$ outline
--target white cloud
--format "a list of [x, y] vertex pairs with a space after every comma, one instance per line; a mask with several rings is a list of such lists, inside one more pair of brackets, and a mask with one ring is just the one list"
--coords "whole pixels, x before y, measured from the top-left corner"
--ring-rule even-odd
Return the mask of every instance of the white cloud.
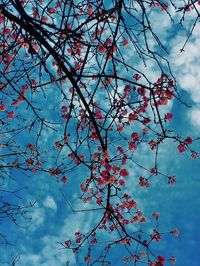
[[71, 250], [67, 250], [63, 248], [60, 247], [58, 243], [58, 238], [56, 234], [56, 236], [52, 236], [48, 235], [49, 236], [46, 236], [42, 239], [44, 244], [44, 248], [42, 250], [40, 254], [40, 258], [42, 263], [39, 265], [45, 266], [64, 265], [68, 262], [66, 261], [70, 262], [70, 265], [75, 265], [75, 257], [72, 251]]
[[199, 27], [196, 27], [190, 39], [182, 53], [180, 51], [186, 38], [184, 35], [184, 37], [179, 35], [172, 43], [172, 51], [170, 55], [172, 62], [172, 67], [179, 85], [180, 85], [182, 89], [188, 92], [195, 105], [193, 110], [189, 109], [188, 112], [189, 121], [195, 126], [200, 126], [200, 91], [199, 87], [200, 81], [200, 67], [199, 69], [200, 63], [199, 51], [200, 35], [200, 31]]
[[188, 116], [193, 125], [200, 128], [200, 106], [197, 107], [189, 111]]
[[[96, 225], [99, 216], [92, 212], [78, 212], [76, 213], [72, 213], [66, 217], [61, 227], [55, 225], [55, 232], [49, 232], [49, 234], [44, 236], [40, 239], [42, 243], [42, 247], [39, 253], [35, 254], [33, 248], [32, 252], [27, 250], [25, 246], [22, 247], [22, 254], [20, 257], [20, 265], [23, 266], [29, 265], [32, 266], [44, 266], [65, 265], [68, 261], [72, 266], [76, 265], [76, 260], [75, 256], [71, 250], [67, 250], [58, 244], [69, 239], [75, 239], [75, 232], [79, 231], [86, 234], [89, 232], [92, 227], [92, 225]], [[29, 230], [33, 231], [44, 222], [44, 209], [37, 207], [33, 212], [32, 217], [33, 217], [32, 221], [34, 226], [32, 229], [29, 225]], [[46, 206], [44, 207], [52, 208], [53, 205], [57, 207], [53, 198], [48, 195], [42, 204]], [[79, 205], [77, 200], [75, 200], [73, 208], [77, 209], [83, 209], [83, 203]]]
[[20, 256], [20, 265], [23, 266], [27, 265], [32, 266], [40, 265], [39, 262], [40, 256], [35, 254], [28, 254]]
[[45, 216], [44, 210], [41, 208], [38, 207], [34, 208], [30, 215], [31, 217], [31, 223], [29, 225], [29, 230], [34, 231], [43, 224]]
[[55, 210], [57, 209], [57, 206], [53, 198], [49, 196], [47, 196], [44, 201], [43, 204], [45, 207]]

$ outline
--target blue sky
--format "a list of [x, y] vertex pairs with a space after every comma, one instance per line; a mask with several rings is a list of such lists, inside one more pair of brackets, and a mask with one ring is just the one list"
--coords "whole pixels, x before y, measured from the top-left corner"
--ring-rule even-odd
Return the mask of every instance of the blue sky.
[[[13, 257], [19, 258], [17, 265], [22, 266], [42, 266], [67, 265], [68, 260], [70, 266], [81, 265], [75, 256], [61, 247], [59, 243], [72, 237], [74, 232], [78, 230], [86, 231], [93, 223], [97, 214], [73, 213], [63, 197], [61, 189], [76, 209], [82, 208], [83, 204], [78, 199], [79, 191], [75, 186], [81, 183], [85, 174], [85, 169], [81, 168], [69, 173], [69, 184], [58, 183], [55, 178], [43, 173], [29, 174], [12, 171], [13, 180], [8, 180], [6, 186], [10, 189], [17, 189], [23, 187], [28, 187], [17, 194], [23, 198], [24, 207], [30, 202], [36, 202], [26, 215], [26, 219], [18, 218], [17, 225], [8, 220], [1, 225], [1, 232], [5, 232], [8, 240], [12, 245], [0, 247], [0, 264], [3, 265], [12, 260]], [[191, 159], [189, 153], [179, 154], [177, 150], [177, 144], [166, 141], [160, 149], [159, 166], [169, 175], [176, 175], [177, 181], [176, 186], [168, 186], [165, 179], [161, 179], [152, 181], [152, 187], [148, 189], [141, 189], [138, 184], [137, 176], [141, 170], [135, 170], [130, 167], [131, 176], [127, 178], [127, 185], [136, 199], [141, 209], [149, 216], [154, 212], [160, 212], [159, 224], [161, 232], [167, 232], [175, 228], [179, 228], [180, 234], [177, 238], [170, 235], [166, 235], [160, 245], [155, 243], [155, 249], [167, 257], [174, 255], [177, 259], [177, 266], [187, 265], [199, 266], [200, 243], [200, 236], [198, 232], [200, 212], [200, 201], [199, 192], [200, 188], [199, 173], [199, 159]], [[200, 76], [199, 68], [200, 64], [198, 46], [200, 39], [200, 31], [197, 26], [184, 52], [180, 55], [180, 47], [184, 43], [185, 37], [191, 23], [192, 14], [186, 22], [186, 27], [176, 31], [176, 24], [173, 28], [168, 18], [161, 13], [152, 12], [152, 17], [156, 15], [157, 19], [153, 23], [154, 28], [168, 47], [172, 70], [176, 77], [181, 98], [193, 107], [188, 109], [175, 100], [169, 107], [162, 112], [170, 111], [174, 114], [174, 118], [169, 127], [174, 129], [185, 137], [190, 136], [194, 138], [199, 136], [200, 124], [200, 94], [199, 90]], [[123, 265], [119, 258], [123, 257], [123, 248], [116, 248], [110, 253], [111, 265]], [[158, 75], [154, 65], [150, 62], [146, 69], [141, 63], [137, 67], [153, 80]], [[45, 129], [42, 141], [49, 151], [53, 150], [47, 145], [56, 139], [55, 134]], [[148, 164], [152, 160], [150, 152], [144, 149], [138, 156], [138, 161], [143, 164]], [[11, 197], [9, 193], [4, 193], [6, 198], [16, 203], [21, 200], [16, 197]], [[47, 102], [43, 105], [48, 104], [45, 114], [49, 115], [47, 111], [57, 104], [52, 99], [52, 103]], [[199, 152], [200, 146], [198, 141], [193, 144], [193, 148]], [[128, 49], [124, 57], [129, 60], [132, 51]], [[55, 121], [60, 113], [55, 111]], [[32, 137], [31, 135], [26, 138], [27, 143]], [[48, 161], [48, 151], [45, 155]], [[153, 48], [155, 43], [151, 39]], [[106, 238], [102, 234], [102, 239]]]

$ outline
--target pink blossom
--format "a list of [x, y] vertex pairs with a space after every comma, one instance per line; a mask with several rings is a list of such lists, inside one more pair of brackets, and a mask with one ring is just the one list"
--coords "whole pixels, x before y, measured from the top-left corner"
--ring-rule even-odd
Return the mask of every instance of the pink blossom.
[[67, 183], [68, 181], [68, 180], [64, 175], [61, 180], [62, 183]]
[[120, 178], [119, 183], [121, 186], [125, 186], [125, 182], [122, 178], [121, 180]]
[[106, 163], [104, 167], [105, 167], [108, 172], [112, 169], [112, 165], [108, 163]]
[[179, 230], [177, 229], [173, 229], [172, 232], [172, 234], [178, 237], [179, 235]]
[[192, 144], [193, 141], [192, 141], [191, 137], [187, 137], [184, 141], [184, 143], [188, 144]]
[[44, 16], [42, 16], [42, 22], [45, 23], [48, 21], [48, 17]]
[[180, 143], [177, 148], [180, 153], [182, 153], [186, 151], [187, 149], [186, 145], [184, 143]]
[[91, 240], [91, 244], [93, 244], [97, 243], [97, 239], [95, 238]]
[[133, 142], [132, 141], [128, 143], [129, 149], [134, 151], [135, 150], [137, 149], [137, 145]]
[[8, 62], [11, 62], [13, 57], [12, 55], [8, 54], [7, 55], [6, 53], [5, 58]]
[[98, 47], [98, 52], [102, 54], [106, 52], [106, 47], [101, 44], [99, 44]]
[[40, 164], [42, 163], [38, 161], [36, 164], [37, 167], [41, 167], [42, 165]]
[[12, 106], [16, 106], [20, 103], [19, 102], [18, 100], [13, 100], [13, 101], [11, 105]]
[[33, 165], [34, 161], [32, 158], [30, 158], [26, 160], [26, 164], [29, 165]]
[[152, 241], [160, 242], [158, 241], [160, 241], [162, 237], [161, 234], [160, 234], [156, 231], [154, 229], [154, 232], [151, 236]]
[[137, 81], [141, 78], [141, 75], [140, 74], [136, 74], [132, 77]]
[[26, 145], [26, 147], [32, 151], [35, 151], [35, 145], [29, 143], [29, 144]]
[[60, 141], [56, 141], [55, 144], [55, 146], [57, 150], [61, 150], [63, 146]]
[[120, 145], [118, 148], [117, 146], [117, 150], [121, 155], [124, 151], [124, 150]]
[[99, 138], [96, 132], [94, 132], [90, 134], [90, 138], [94, 140], [97, 140], [98, 142]]
[[129, 114], [129, 122], [131, 122], [135, 120], [137, 120], [138, 116], [136, 112], [133, 112]]
[[157, 146], [157, 144], [154, 140], [150, 140], [148, 143], [150, 146], [151, 150], [155, 150]]
[[138, 94], [142, 96], [145, 96], [146, 90], [147, 89], [141, 87], [137, 89]]
[[1, 104], [0, 107], [0, 111], [5, 111], [7, 107], [5, 104]]
[[56, 9], [54, 8], [47, 8], [47, 12], [50, 14], [54, 14], [56, 11]]
[[14, 118], [14, 114], [15, 116], [14, 111], [12, 111], [8, 113], [7, 118], [10, 119]]
[[167, 113], [165, 116], [165, 120], [167, 120], [171, 121], [173, 118], [173, 114], [171, 113]]
[[36, 79], [32, 79], [31, 81], [31, 85], [34, 86], [38, 83], [37, 82]]
[[2, 15], [0, 15], [0, 24], [3, 24], [4, 22], [4, 16]]
[[199, 157], [199, 153], [197, 152], [192, 151], [191, 154], [191, 158], [195, 159]]
[[137, 204], [134, 200], [129, 200], [131, 201], [127, 201], [124, 203], [124, 207], [125, 207], [129, 210], [133, 209], [131, 208], [136, 208]]
[[149, 180], [145, 178], [141, 176], [140, 175], [139, 182], [140, 186], [142, 187], [146, 187], [146, 188], [150, 187], [150, 185], [148, 181]]
[[105, 43], [107, 44], [105, 45], [111, 45], [112, 44], [112, 40], [109, 38], [107, 38]]
[[98, 119], [102, 119], [103, 118], [101, 110], [96, 110], [96, 118]]
[[129, 174], [128, 170], [124, 168], [125, 169], [121, 169], [120, 171], [120, 175], [123, 177], [125, 177], [129, 176]]
[[91, 262], [92, 260], [92, 258], [88, 256], [83, 259], [87, 262]]
[[125, 165], [127, 161], [127, 156], [125, 154], [122, 159], [122, 165]]
[[101, 198], [100, 196], [96, 201], [97, 204], [100, 205], [102, 204], [103, 200], [102, 196]]
[[140, 138], [137, 132], [133, 132], [131, 135], [131, 137], [133, 140], [134, 141], [139, 141]]
[[163, 266], [166, 260], [164, 256], [157, 256], [158, 262], [160, 262]]
[[62, 106], [61, 109], [62, 112], [67, 112], [68, 108], [67, 106]]
[[175, 176], [171, 176], [170, 178], [169, 176], [168, 184], [172, 184], [172, 185], [176, 183], [176, 177]]
[[28, 86], [24, 85], [23, 84], [21, 88], [23, 92], [27, 91], [28, 90]]
[[11, 31], [12, 30], [6, 27], [4, 27], [2, 31], [5, 35], [8, 35]]
[[120, 132], [120, 134], [123, 130], [124, 129], [122, 125], [118, 125], [117, 128], [118, 132]]
[[68, 249], [71, 245], [71, 240], [67, 240], [66, 242], [65, 240], [65, 244]]
[[126, 39], [123, 40], [123, 45], [124, 47], [128, 45], [128, 40]]

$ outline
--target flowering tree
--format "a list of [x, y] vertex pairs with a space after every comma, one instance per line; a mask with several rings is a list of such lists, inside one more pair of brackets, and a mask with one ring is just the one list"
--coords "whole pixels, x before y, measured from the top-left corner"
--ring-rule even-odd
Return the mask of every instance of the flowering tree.
[[[109, 265], [109, 254], [122, 247], [126, 253], [123, 257], [124, 263], [131, 262], [133, 266], [142, 263], [153, 266], [161, 266], [168, 262], [175, 263], [175, 257], [166, 258], [152, 247], [154, 242], [160, 242], [164, 234], [158, 227], [159, 213], [155, 212], [151, 217], [146, 217], [135, 200], [131, 187], [127, 186], [128, 180], [137, 178], [140, 187], [149, 188], [154, 176], [162, 176], [170, 186], [176, 183], [176, 176], [168, 176], [159, 167], [159, 147], [168, 140], [176, 144], [179, 153], [190, 151], [192, 159], [199, 155], [192, 148], [192, 137], [178, 135], [169, 127], [173, 116], [168, 107], [171, 101], [179, 101], [183, 104], [177, 91], [175, 78], [171, 72], [170, 65], [165, 56], [167, 49], [153, 30], [149, 14], [153, 9], [172, 19], [171, 10], [182, 12], [181, 24], [188, 11], [196, 12], [197, 18], [188, 37], [183, 45], [184, 50], [199, 16], [198, 9], [199, 1], [188, 1], [187, 5], [181, 0], [178, 7], [171, 1], [120, 1], [37, 1], [13, 0], [0, 2], [0, 27], [1, 31], [0, 44], [0, 88], [1, 92], [0, 107], [1, 135], [1, 164], [0, 169], [2, 178], [8, 178], [18, 171], [39, 175], [46, 173], [67, 186], [69, 181], [80, 188], [80, 201], [86, 204], [84, 209], [75, 210], [67, 195], [67, 189], [61, 193], [73, 211], [94, 213], [95, 219], [87, 232], [76, 231], [74, 239], [63, 239], [62, 247], [82, 256], [81, 260], [88, 265], [100, 264]], [[155, 79], [149, 76], [142, 67], [153, 63], [159, 76]], [[140, 159], [147, 150], [151, 151], [150, 161], [143, 165]], [[80, 185], [70, 176], [77, 171], [81, 172], [81, 181]], [[149, 221], [155, 221], [151, 232], [142, 228]], [[170, 229], [166, 234], [178, 235], [178, 229]], [[48, 145], [43, 144], [48, 138]]]

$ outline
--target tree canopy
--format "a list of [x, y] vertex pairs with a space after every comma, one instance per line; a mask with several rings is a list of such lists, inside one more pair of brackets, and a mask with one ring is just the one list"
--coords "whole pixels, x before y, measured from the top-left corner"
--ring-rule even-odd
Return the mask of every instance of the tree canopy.
[[[0, 170], [2, 183], [7, 186], [1, 190], [1, 219], [3, 223], [7, 218], [17, 224], [19, 214], [26, 219], [30, 218], [25, 212], [35, 204], [36, 200], [24, 204], [20, 195], [25, 189], [21, 180], [19, 189], [10, 191], [8, 183], [17, 175], [27, 174], [30, 178], [34, 175], [45, 176], [46, 183], [53, 176], [57, 187], [57, 182], [63, 184], [60, 195], [71, 212], [80, 213], [93, 217], [89, 226], [75, 232], [74, 238], [57, 240], [64, 253], [66, 249], [80, 259], [76, 264], [82, 263], [86, 265], [122, 265], [114, 263], [111, 256], [123, 248], [123, 256], [119, 256], [119, 261], [136, 265], [160, 266], [177, 261], [173, 253], [170, 258], [160, 253], [157, 247], [165, 236], [178, 236], [178, 229], [173, 228], [161, 233], [159, 227], [159, 212], [154, 212], [148, 218], [143, 211], [136, 190], [150, 188], [157, 177], [168, 185], [174, 185], [176, 181], [175, 173], [168, 174], [160, 166], [162, 145], [166, 150], [168, 145], [173, 146], [177, 153], [189, 153], [192, 158], [198, 158], [198, 153], [195, 149], [196, 138], [175, 132], [171, 124], [174, 115], [170, 108], [175, 101], [188, 108], [188, 103], [180, 97], [177, 81], [170, 64], [168, 44], [162, 40], [162, 28], [155, 28], [157, 14], [162, 14], [173, 26], [172, 35], [184, 26], [184, 21], [190, 15], [190, 30], [186, 34], [180, 50], [180, 56], [186, 49], [199, 18], [199, 1], [162, 1], [144, 0], [130, 1], [126, 0], [104, 1], [75, 0], [71, 1], [38, 1], [13, 0], [0, 2], [0, 135], [1, 161]], [[69, 189], [79, 196], [80, 204], [74, 207]], [[7, 243], [6, 234], [1, 232], [2, 241]]]

